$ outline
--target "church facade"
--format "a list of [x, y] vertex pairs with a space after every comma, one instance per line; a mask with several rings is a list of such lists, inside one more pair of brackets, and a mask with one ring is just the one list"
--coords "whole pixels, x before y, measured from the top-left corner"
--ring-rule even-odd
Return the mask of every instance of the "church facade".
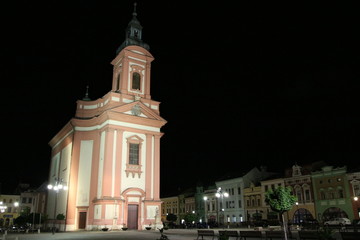
[[130, 229], [143, 229], [148, 226], [156, 227], [162, 227], [161, 219], [160, 180], [160, 139], [163, 134], [160, 128], [167, 123], [160, 115], [159, 107], [160, 103], [151, 99], [150, 82], [151, 63], [154, 59], [149, 50], [149, 46], [142, 41], [142, 28], [136, 17], [136, 8], [132, 18], [127, 27], [124, 41], [117, 51], [115, 59], [111, 62], [113, 69], [112, 89], [100, 99], [92, 100], [87, 97], [77, 101], [76, 115], [50, 140], [49, 144], [52, 149], [49, 176], [50, 187], [47, 206], [48, 219], [55, 219], [60, 214], [65, 215], [64, 227], [66, 231], [81, 229], [90, 230], [106, 227], [113, 229], [119, 229], [126, 226]]

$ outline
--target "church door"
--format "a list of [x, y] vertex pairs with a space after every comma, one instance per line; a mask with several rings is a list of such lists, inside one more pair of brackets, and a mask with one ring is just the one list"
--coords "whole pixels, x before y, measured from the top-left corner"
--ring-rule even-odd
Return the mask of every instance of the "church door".
[[78, 228], [81, 229], [85, 229], [86, 225], [86, 212], [79, 212], [79, 223]]
[[131, 204], [129, 205], [128, 206], [128, 228], [131, 229], [137, 229], [138, 227], [138, 205]]

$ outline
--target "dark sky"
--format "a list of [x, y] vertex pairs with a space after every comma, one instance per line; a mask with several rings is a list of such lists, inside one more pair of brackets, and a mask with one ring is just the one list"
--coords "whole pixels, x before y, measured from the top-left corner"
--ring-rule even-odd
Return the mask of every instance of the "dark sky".
[[[194, 186], [199, 180], [206, 184], [216, 179], [229, 171], [242, 171], [254, 166], [265, 165], [272, 170], [282, 171], [296, 162], [301, 165], [322, 159], [330, 164], [356, 166], [360, 161], [359, 135], [360, 131], [359, 94], [360, 86], [359, 15], [356, 7], [346, 3], [339, 5], [312, 5], [248, 4], [225, 1], [175, 1], [138, 1], [137, 11], [139, 20], [143, 27], [143, 40], [150, 45], [150, 51], [156, 59], [152, 64], [152, 98], [161, 102], [160, 108], [161, 114], [168, 122], [161, 130], [165, 133], [161, 141], [161, 190], [162, 196], [174, 189]], [[86, 84], [90, 85], [89, 94], [92, 99], [100, 98], [111, 90], [112, 76], [111, 60], [115, 57], [116, 50], [124, 40], [125, 29], [132, 16], [133, 1], [60, 1], [56, 0], [40, 1], [18, 1], [6, 4], [2, 2], [1, 87], [2, 97], [1, 106], [2, 145], [1, 154], [1, 179], [3, 192], [10, 191], [19, 181], [28, 182], [35, 186], [47, 180], [50, 157], [49, 141], [75, 114], [76, 101], [85, 95]]]

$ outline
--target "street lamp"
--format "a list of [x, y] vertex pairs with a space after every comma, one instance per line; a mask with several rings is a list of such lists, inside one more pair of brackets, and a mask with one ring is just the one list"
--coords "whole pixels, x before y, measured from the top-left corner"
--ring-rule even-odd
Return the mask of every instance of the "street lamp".
[[298, 207], [299, 203], [297, 202], [295, 202], [296, 206], [296, 210], [295, 215], [296, 219], [296, 223], [299, 224], [300, 220], [299, 212], [298, 211]]
[[55, 178], [55, 183], [54, 185], [50, 184], [46, 187], [50, 190], [56, 191], [55, 192], [55, 199], [54, 212], [54, 216], [52, 232], [54, 235], [55, 231], [55, 226], [56, 216], [57, 200], [58, 194], [60, 190], [64, 190], [64, 191], [68, 190], [68, 188], [66, 184], [63, 180], [62, 178]]
[[20, 213], [19, 208], [19, 202], [17, 201], [14, 202], [15, 211], [18, 215], [18, 217]]
[[359, 198], [356, 196], [352, 199], [354, 199], [354, 201], [358, 201]]
[[[221, 187], [220, 186], [217, 190], [216, 194], [214, 195], [218, 198], [221, 198], [221, 212], [224, 212], [223, 203], [223, 198], [226, 197], [226, 198], [230, 196], [229, 195], [227, 192], [223, 191]], [[220, 222], [220, 218], [219, 218], [220, 216], [219, 209], [218, 207], [218, 222]]]
[[3, 213], [6, 211], [7, 207], [8, 206], [4, 206], [2, 201], [0, 201], [0, 212]]
[[203, 197], [204, 203], [204, 219], [205, 223], [209, 222], [207, 220], [207, 205], [208, 197], [206, 196]]

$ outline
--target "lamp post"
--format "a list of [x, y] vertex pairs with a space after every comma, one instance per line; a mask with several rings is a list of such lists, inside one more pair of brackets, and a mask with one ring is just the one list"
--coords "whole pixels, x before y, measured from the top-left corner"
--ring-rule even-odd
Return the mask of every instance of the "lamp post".
[[216, 194], [214, 195], [218, 198], [221, 198], [221, 209], [219, 212], [219, 207], [218, 210], [218, 222], [220, 222], [220, 218], [219, 214], [220, 216], [220, 211], [222, 212], [224, 212], [223, 202], [223, 198], [226, 197], [230, 196], [229, 195], [227, 192], [223, 191], [221, 187], [220, 186], [217, 190]]
[[206, 226], [208, 222], [207, 215], [207, 205], [208, 197], [206, 196], [203, 197], [204, 203], [204, 219]]
[[4, 206], [2, 201], [0, 201], [0, 212], [3, 213], [6, 211], [7, 207], [8, 206]]
[[296, 204], [296, 210], [295, 212], [296, 222], [298, 226], [300, 221], [299, 217], [300, 219], [299, 215], [298, 208], [299, 203], [298, 202], [294, 203]]
[[56, 233], [55, 232], [55, 226], [56, 216], [57, 200], [58, 194], [60, 190], [65, 190], [65, 192], [68, 188], [66, 184], [65, 183], [62, 178], [55, 178], [55, 183], [54, 185], [50, 184], [47, 186], [49, 190], [51, 190], [55, 191], [55, 196], [54, 213], [54, 217], [52, 230], [52, 234]]

